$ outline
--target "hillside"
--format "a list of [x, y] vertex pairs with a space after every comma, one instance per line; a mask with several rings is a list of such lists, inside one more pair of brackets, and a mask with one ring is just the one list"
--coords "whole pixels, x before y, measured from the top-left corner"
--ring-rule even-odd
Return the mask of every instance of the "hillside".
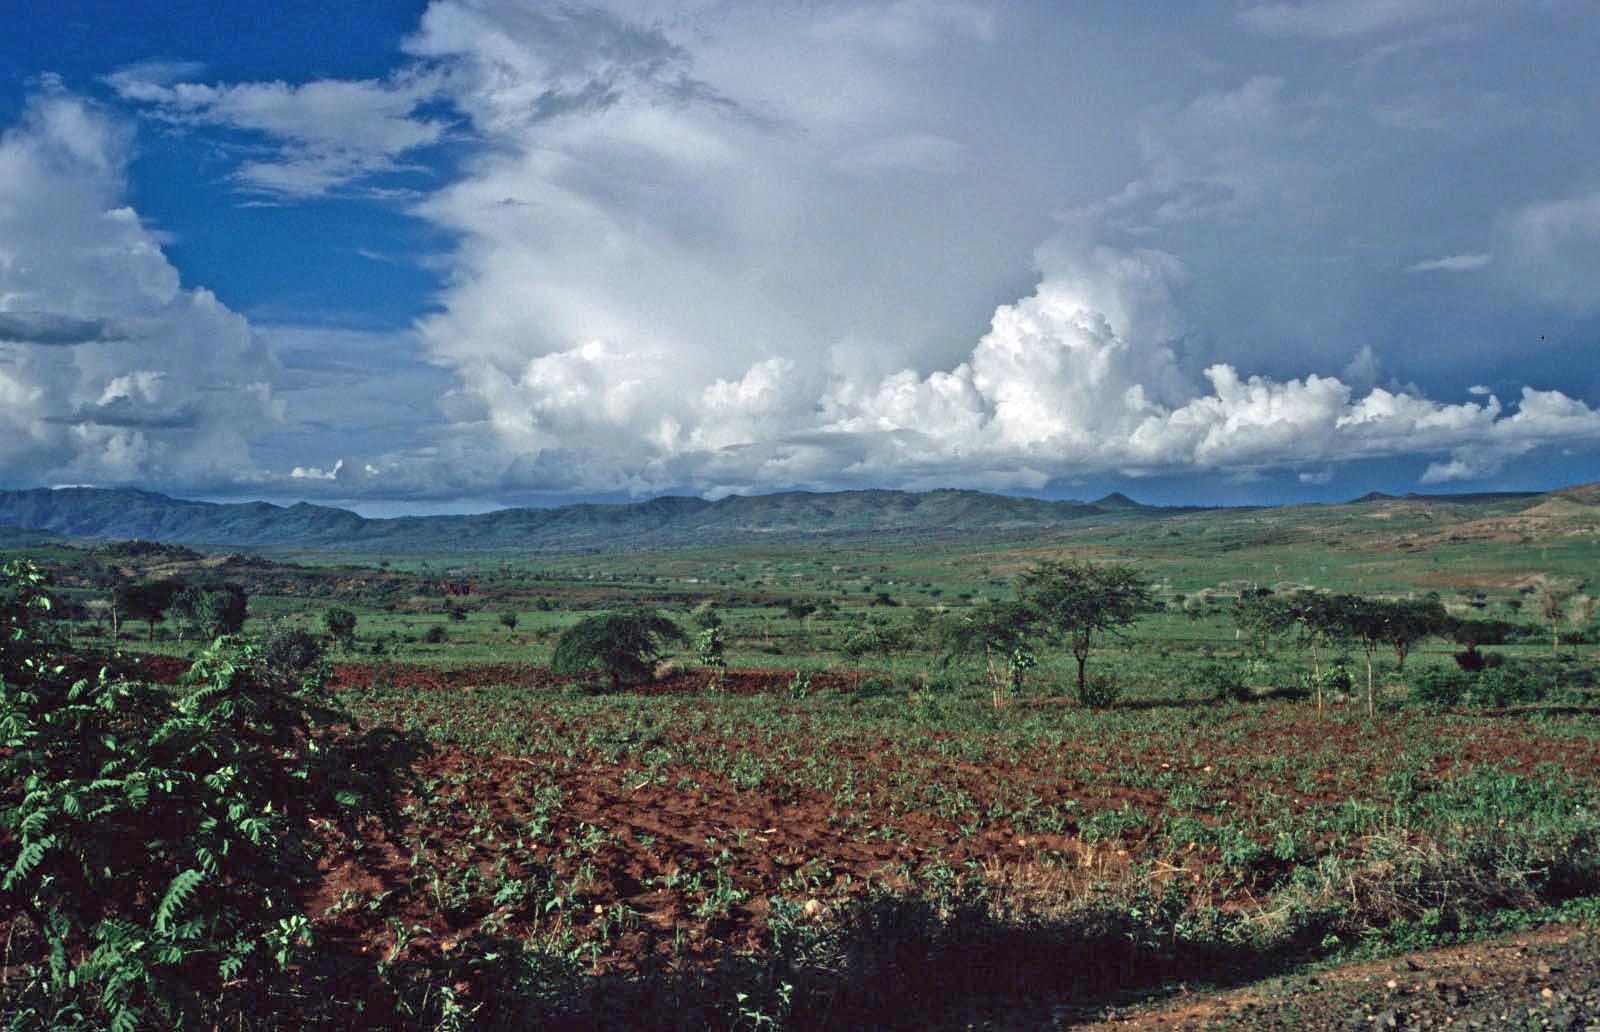
[[1174, 520], [1234, 546], [1358, 544], [1384, 550], [1406, 550], [1455, 542], [1542, 539], [1600, 532], [1600, 485], [1578, 485], [1543, 494], [1386, 495], [1373, 493], [1343, 504], [1218, 509], [1146, 506], [1118, 493], [1091, 502], [1042, 500], [962, 490], [790, 492], [709, 500], [668, 496], [630, 504], [582, 504], [551, 508], [510, 508], [477, 515], [369, 519], [344, 509], [303, 503], [281, 506], [259, 501], [227, 504], [184, 500], [146, 491], [73, 488], [0, 492], [0, 536], [47, 532], [69, 538], [112, 540], [143, 539], [221, 549], [277, 549], [398, 554], [509, 552], [538, 553], [799, 542], [831, 538], [1023, 538], [1094, 532], [1094, 536], [1142, 535], [1151, 523]]
[[228, 504], [192, 501], [131, 489], [66, 488], [0, 492], [0, 527], [48, 531], [77, 538], [153, 540], [222, 548], [283, 548], [378, 552], [569, 551], [618, 547], [702, 545], [849, 535], [947, 535], [1046, 532], [1089, 520], [1138, 518], [1140, 514], [1190, 511], [1147, 508], [1118, 495], [1097, 502], [1047, 501], [957, 490], [918, 493], [878, 490], [826, 493], [792, 492], [755, 496], [732, 496], [715, 501], [686, 497], [663, 497], [632, 504], [580, 504], [547, 509], [513, 508], [477, 515], [368, 519], [343, 509], [300, 503], [285, 507], [262, 502]]

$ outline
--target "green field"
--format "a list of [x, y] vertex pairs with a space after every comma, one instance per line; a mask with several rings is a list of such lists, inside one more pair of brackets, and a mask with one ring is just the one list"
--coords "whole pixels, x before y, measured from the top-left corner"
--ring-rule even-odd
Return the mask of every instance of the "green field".
[[[1586, 513], [1531, 517], [1501, 504], [1441, 506], [1392, 501], [1340, 507], [1183, 513], [1010, 539], [836, 540], [530, 557], [438, 554], [385, 558], [282, 552], [261, 560], [20, 540], [7, 553], [36, 558], [50, 573], [66, 649], [91, 664], [115, 652], [192, 658], [206, 647], [182, 620], [124, 621], [114, 642], [103, 602], [118, 580], [241, 585], [249, 595], [248, 637], [321, 632], [330, 607], [356, 614], [354, 640], [330, 644], [315, 696], [419, 749], [394, 821], [318, 829], [316, 873], [297, 891], [316, 943], [254, 996], [235, 985], [203, 1010], [208, 1020], [250, 1027], [1064, 1027], [1115, 1002], [1198, 984], [1226, 985], [1313, 962], [1471, 936], [1541, 920], [1600, 916], [1600, 694], [1592, 610], [1573, 600], [1553, 631], [1536, 613], [1539, 576], [1583, 586], [1600, 546]], [[1037, 662], [998, 707], [981, 658], [951, 656], [940, 631], [984, 601], [1014, 599], [1018, 573], [1061, 556], [1131, 563], [1151, 585], [1158, 605], [1120, 633], [1096, 637], [1087, 672], [1105, 694], [1089, 706], [1076, 693], [1074, 657], [1041, 638]], [[1460, 645], [1438, 632], [1406, 658], [1374, 652], [1375, 717], [1364, 708], [1366, 654], [1356, 642], [1325, 642], [1316, 658], [1294, 633], [1258, 643], [1234, 626], [1238, 596], [1305, 588], [1395, 599], [1436, 594], [1449, 614], [1514, 624], [1485, 675], [1455, 674]], [[725, 675], [696, 662], [691, 644], [675, 645], [650, 681], [617, 691], [548, 670], [560, 634], [589, 615], [652, 607], [693, 633], [716, 623], [727, 645]], [[11, 966], [0, 1003], [14, 1015], [44, 1014], [45, 943], [28, 918], [13, 918]], [[852, 637], [875, 625], [895, 641], [888, 650], [849, 655]], [[1458, 699], [1429, 694], [1434, 673], [1470, 685]], [[1313, 669], [1324, 676], [1325, 709], [1313, 702]]]

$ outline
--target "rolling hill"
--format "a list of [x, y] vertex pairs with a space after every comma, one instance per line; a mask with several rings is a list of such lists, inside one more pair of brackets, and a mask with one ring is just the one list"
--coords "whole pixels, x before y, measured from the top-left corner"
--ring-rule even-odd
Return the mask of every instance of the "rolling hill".
[[400, 554], [501, 552], [546, 553], [818, 540], [836, 538], [1018, 538], [1086, 532], [1092, 527], [1113, 535], [1159, 521], [1204, 522], [1214, 534], [1238, 537], [1242, 545], [1271, 538], [1306, 542], [1374, 537], [1370, 544], [1404, 548], [1438, 541], [1595, 533], [1600, 524], [1600, 485], [1578, 485], [1551, 492], [1397, 496], [1374, 493], [1342, 504], [1218, 509], [1146, 506], [1118, 493], [1091, 502], [1043, 500], [964, 490], [799, 492], [707, 499], [667, 496], [630, 504], [581, 504], [550, 508], [511, 508], [475, 515], [366, 518], [345, 509], [308, 504], [218, 503], [178, 499], [142, 490], [77, 488], [0, 491], [0, 537], [47, 532], [67, 538], [110, 540], [143, 539], [215, 549], [299, 550]]
[[1193, 511], [1146, 507], [1117, 494], [1097, 502], [1047, 501], [955, 489], [918, 493], [882, 490], [731, 496], [715, 501], [686, 497], [662, 497], [631, 504], [584, 504], [550, 508], [511, 508], [478, 515], [369, 519], [344, 509], [302, 503], [282, 507], [265, 502], [219, 503], [185, 500], [133, 489], [63, 488], [0, 492], [0, 527], [48, 531], [75, 538], [142, 539], [220, 548], [278, 548], [378, 552], [568, 551], [601, 548], [710, 544], [852, 535], [946, 535], [1045, 532], [1088, 520], [1139, 518], [1142, 514]]

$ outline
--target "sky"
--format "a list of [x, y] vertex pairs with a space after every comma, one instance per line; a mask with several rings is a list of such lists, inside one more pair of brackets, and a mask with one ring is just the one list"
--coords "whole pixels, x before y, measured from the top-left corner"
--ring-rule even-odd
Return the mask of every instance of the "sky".
[[201, 499], [306, 499], [375, 514], [804, 489], [963, 487], [1087, 499], [1117, 489], [1143, 501], [1205, 504], [1341, 500], [1369, 491], [1538, 490], [1600, 478], [1600, 23], [1591, 0], [1218, 0], [1160, 4], [884, 0], [880, 2], [245, 0], [227, 3], [0, 2], [0, 488], [126, 484]]

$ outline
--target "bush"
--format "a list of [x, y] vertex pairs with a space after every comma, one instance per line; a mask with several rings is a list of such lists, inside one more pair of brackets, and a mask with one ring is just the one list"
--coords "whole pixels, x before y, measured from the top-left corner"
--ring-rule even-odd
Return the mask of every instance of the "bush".
[[1080, 703], [1091, 708], [1107, 708], [1113, 705], [1122, 693], [1120, 684], [1110, 679], [1101, 677], [1086, 678], [1078, 687], [1077, 696]]
[[684, 631], [671, 620], [652, 610], [636, 610], [585, 618], [562, 633], [552, 653], [551, 670], [559, 676], [577, 677], [600, 671], [608, 676], [614, 691], [624, 683], [638, 684], [649, 680], [666, 644], [685, 641]]
[[448, 633], [446, 629], [443, 625], [432, 625], [424, 634], [423, 641], [428, 644], [442, 644], [448, 639]]
[[[13, 1027], [213, 1027], [231, 1013], [271, 1011], [273, 997], [300, 981], [292, 967], [315, 947], [302, 901], [316, 870], [317, 837], [330, 820], [350, 831], [362, 813], [395, 818], [393, 799], [408, 756], [359, 731], [335, 732], [331, 726], [353, 721], [311, 700], [317, 680], [280, 689], [266, 668], [265, 649], [224, 637], [195, 662], [181, 691], [106, 676], [68, 681], [56, 667], [40, 666], [26, 679], [7, 664], [0, 676], [0, 835], [4, 856], [0, 908], [29, 918], [41, 945], [14, 954], [8, 1005]], [[8, 632], [27, 636], [27, 623], [13, 621]]]
[[1431, 708], [1442, 708], [1460, 705], [1476, 686], [1478, 678], [1464, 670], [1452, 670], [1439, 668], [1426, 670], [1412, 677], [1410, 683], [1412, 701]]
[[1201, 688], [1207, 698], [1217, 701], [1245, 701], [1252, 697], [1238, 664], [1221, 661], [1214, 661], [1198, 666], [1195, 675], [1196, 685]]
[[1415, 703], [1432, 707], [1443, 707], [1465, 705], [1493, 708], [1537, 702], [1546, 696], [1549, 685], [1537, 670], [1526, 664], [1491, 664], [1477, 674], [1462, 670], [1437, 669], [1425, 671], [1411, 680], [1411, 697]]
[[323, 657], [323, 645], [317, 638], [305, 630], [280, 624], [270, 632], [259, 648], [261, 666], [271, 682], [285, 686], [301, 682], [317, 668]]

